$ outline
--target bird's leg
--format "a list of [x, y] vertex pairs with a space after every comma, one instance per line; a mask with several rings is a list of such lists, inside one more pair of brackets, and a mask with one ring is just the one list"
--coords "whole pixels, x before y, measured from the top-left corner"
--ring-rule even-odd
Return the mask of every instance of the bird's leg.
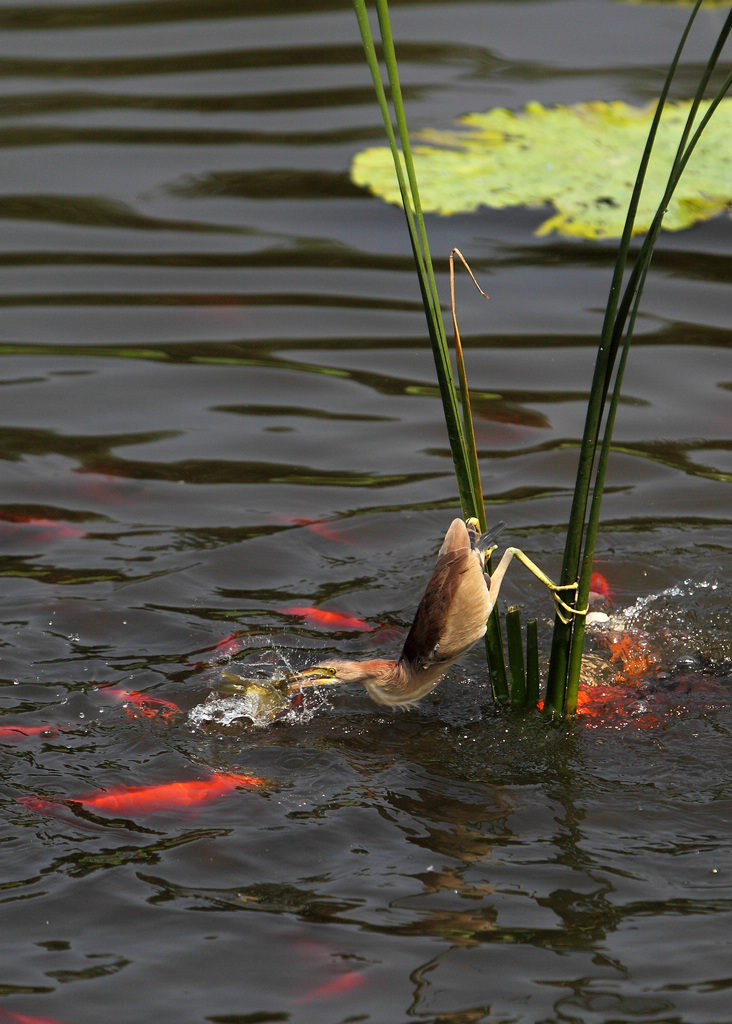
[[496, 569], [490, 576], [489, 590], [492, 605], [495, 604], [505, 572], [514, 556], [540, 580], [552, 592], [556, 607], [557, 613], [563, 623], [568, 624], [571, 620], [572, 615], [586, 615], [588, 609], [577, 609], [566, 603], [560, 595], [560, 591], [577, 591], [578, 586], [576, 582], [564, 585], [554, 583], [520, 548], [508, 547], [504, 553]]

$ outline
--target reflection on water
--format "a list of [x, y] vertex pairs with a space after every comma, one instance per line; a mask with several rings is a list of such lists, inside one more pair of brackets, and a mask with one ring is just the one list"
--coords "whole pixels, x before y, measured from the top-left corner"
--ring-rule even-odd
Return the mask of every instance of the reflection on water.
[[[402, 216], [352, 187], [347, 172], [355, 150], [382, 142], [382, 129], [348, 4], [115, 2], [0, 7], [0, 473], [2, 852], [3, 968], [0, 1019], [90, 1022], [426, 1021], [443, 1024], [496, 1021], [726, 1020], [730, 914], [729, 631], [729, 218], [661, 240], [648, 285], [619, 419], [597, 566], [610, 586], [611, 633], [640, 635], [658, 656], [639, 681], [598, 630], [593, 651], [628, 701], [569, 729], [494, 708], [481, 654], [476, 651], [413, 711], [391, 715], [349, 686], [311, 694], [265, 728], [253, 728], [221, 672], [268, 680], [332, 655], [384, 657], [398, 652], [458, 499]], [[556, 574], [597, 334], [615, 248], [533, 237], [545, 211], [512, 210], [428, 221], [444, 297], [449, 249], [458, 243], [492, 300], [459, 285], [458, 299], [490, 517], [508, 521], [507, 537]], [[448, 125], [469, 109], [614, 98], [642, 104], [656, 94], [685, 12], [601, 0], [395, 4], [394, 19], [411, 124]], [[504, 597], [538, 615], [545, 645], [552, 601], [519, 566], [504, 582]], [[678, 90], [698, 78], [721, 15], [704, 5]], [[194, 801], [220, 775], [266, 780]], [[336, 613], [338, 620], [292, 614], [294, 608]]]

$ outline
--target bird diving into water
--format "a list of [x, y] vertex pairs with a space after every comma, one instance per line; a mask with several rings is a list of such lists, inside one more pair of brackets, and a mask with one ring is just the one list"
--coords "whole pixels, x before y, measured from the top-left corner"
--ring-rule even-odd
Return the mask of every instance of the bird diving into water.
[[481, 536], [477, 519], [454, 519], [450, 526], [438, 554], [437, 563], [420, 602], [401, 654], [398, 660], [375, 659], [363, 661], [334, 659], [293, 675], [289, 684], [292, 692], [303, 686], [357, 682], [363, 685], [375, 702], [391, 707], [406, 707], [415, 704], [436, 686], [445, 673], [485, 635], [488, 620], [497, 599], [503, 578], [514, 555], [553, 592], [558, 615], [565, 623], [571, 621], [571, 614], [584, 614], [567, 604], [560, 595], [560, 591], [576, 591], [577, 583], [562, 586], [555, 584], [518, 548], [507, 548], [494, 572], [489, 575], [485, 570], [485, 563], [497, 546], [494, 542], [506, 525], [502, 522]]

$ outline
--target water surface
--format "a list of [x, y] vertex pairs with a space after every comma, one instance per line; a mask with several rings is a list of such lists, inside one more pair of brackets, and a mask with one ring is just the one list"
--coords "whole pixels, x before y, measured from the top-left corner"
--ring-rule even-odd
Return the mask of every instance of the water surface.
[[[270, 730], [191, 729], [186, 714], [207, 700], [222, 666], [273, 673], [335, 651], [386, 657], [397, 651], [458, 500], [402, 215], [349, 184], [350, 158], [383, 135], [349, 4], [158, 3], [0, 5], [0, 476], [2, 724], [62, 728], [51, 735], [3, 736], [1, 1009], [67, 1024], [319, 1022], [540, 1022], [709, 1024], [729, 1018], [732, 812], [728, 651], [732, 423], [728, 358], [732, 227], [728, 216], [660, 241], [627, 374], [598, 558], [619, 609], [655, 593], [638, 622], [663, 650], [664, 670], [641, 695], [659, 721], [650, 729], [640, 711], [609, 727], [562, 729], [494, 710], [481, 654], [473, 654], [416, 710], [392, 716], [348, 688]], [[613, 246], [534, 237], [545, 212], [520, 209], [428, 221], [445, 298], [448, 250], [459, 244], [491, 299], [462, 284], [459, 299], [489, 515], [552, 573], [558, 569], [592, 362], [614, 256]], [[450, 3], [395, 3], [394, 19], [411, 125], [446, 127], [468, 110], [602, 99], [648, 103], [657, 93], [686, 16], [681, 8], [592, 0]], [[124, 815], [93, 813], [77, 802], [40, 811], [17, 802], [26, 796], [68, 801], [113, 788], [206, 779], [212, 771], [252, 773], [268, 781], [193, 808]], [[679, 96], [697, 79], [723, 15], [704, 10], [680, 75]], [[283, 610], [308, 604], [364, 617], [373, 630], [323, 630]], [[548, 621], [551, 600], [517, 565], [503, 595]], [[105, 684], [178, 703], [181, 716], [134, 717]]]

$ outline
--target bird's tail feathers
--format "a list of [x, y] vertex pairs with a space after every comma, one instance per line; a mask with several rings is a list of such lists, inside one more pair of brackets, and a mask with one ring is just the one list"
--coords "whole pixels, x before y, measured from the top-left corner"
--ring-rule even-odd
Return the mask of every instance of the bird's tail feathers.
[[474, 548], [481, 552], [486, 551], [494, 545], [496, 540], [503, 531], [507, 524], [501, 521], [479, 536], [472, 542]]

